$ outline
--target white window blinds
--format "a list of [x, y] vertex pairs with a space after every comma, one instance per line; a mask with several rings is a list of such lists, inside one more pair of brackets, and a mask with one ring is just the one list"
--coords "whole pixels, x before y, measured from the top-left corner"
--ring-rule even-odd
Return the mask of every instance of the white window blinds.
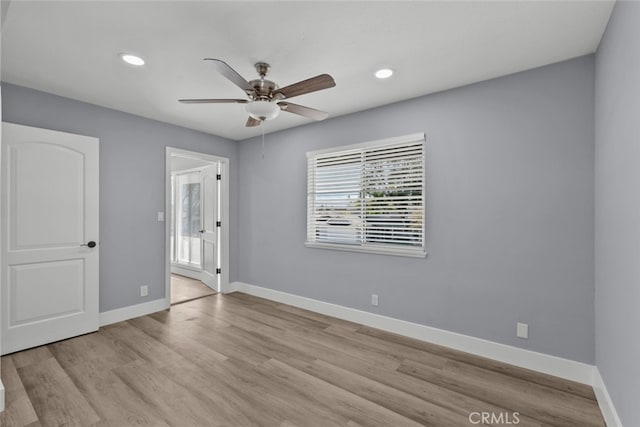
[[424, 134], [408, 136], [308, 153], [308, 196], [307, 245], [320, 247], [424, 257]]

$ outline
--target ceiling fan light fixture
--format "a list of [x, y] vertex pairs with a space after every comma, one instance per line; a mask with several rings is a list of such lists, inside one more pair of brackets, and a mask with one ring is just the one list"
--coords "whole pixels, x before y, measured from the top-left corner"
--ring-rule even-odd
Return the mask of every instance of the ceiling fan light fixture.
[[145, 64], [145, 60], [140, 57], [132, 54], [126, 53], [120, 53], [120, 58], [125, 62], [131, 65], [137, 66], [141, 66]]
[[381, 79], [386, 79], [392, 76], [394, 72], [393, 71], [392, 69], [388, 68], [383, 68], [378, 70], [374, 73], [376, 78]]
[[249, 115], [253, 118], [262, 121], [271, 120], [277, 117], [281, 111], [280, 107], [277, 103], [264, 100], [254, 100], [256, 101], [251, 101], [246, 104], [246, 110]]

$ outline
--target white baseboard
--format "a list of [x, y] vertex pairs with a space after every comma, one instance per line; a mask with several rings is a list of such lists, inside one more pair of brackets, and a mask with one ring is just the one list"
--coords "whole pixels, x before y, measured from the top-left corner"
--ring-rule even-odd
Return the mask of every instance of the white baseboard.
[[593, 386], [599, 406], [605, 420], [607, 427], [623, 427], [614, 405], [609, 394], [603, 379], [597, 367], [594, 367], [594, 373]]
[[229, 292], [237, 291], [275, 301], [346, 320], [428, 342], [440, 345], [547, 374], [590, 385], [593, 385], [593, 378], [594, 366], [583, 363], [473, 337], [414, 323], [329, 303], [257, 286], [241, 282], [232, 282], [229, 287]]
[[138, 317], [150, 314], [167, 309], [170, 306], [165, 298], [155, 300], [105, 312], [99, 313], [99, 325], [100, 327]]
[[2, 382], [0, 379], [0, 412], [4, 411], [5, 407], [4, 402], [5, 404], [4, 393], [4, 387]]

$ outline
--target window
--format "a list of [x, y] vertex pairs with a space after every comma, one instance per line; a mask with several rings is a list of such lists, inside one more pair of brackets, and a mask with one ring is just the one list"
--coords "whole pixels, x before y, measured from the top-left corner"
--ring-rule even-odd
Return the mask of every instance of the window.
[[424, 133], [308, 153], [308, 177], [307, 246], [420, 257], [425, 257], [424, 234]]
[[199, 268], [201, 264], [200, 203], [200, 172], [191, 172], [189, 173], [177, 174], [173, 176], [172, 209], [175, 214], [175, 226], [172, 230], [172, 262], [187, 265], [195, 268]]

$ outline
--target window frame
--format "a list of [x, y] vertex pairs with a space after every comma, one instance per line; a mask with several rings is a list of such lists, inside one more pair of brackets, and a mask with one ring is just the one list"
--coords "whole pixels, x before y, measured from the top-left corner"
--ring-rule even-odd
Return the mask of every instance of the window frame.
[[[422, 258], [427, 257], [426, 244], [426, 205], [425, 201], [426, 185], [426, 133], [417, 133], [407, 135], [328, 148], [320, 150], [306, 152], [307, 164], [307, 215], [305, 247], [313, 248], [398, 256]], [[399, 246], [380, 244], [355, 244], [320, 242], [313, 239], [311, 235], [316, 233], [317, 229], [310, 226], [310, 222], [315, 219], [315, 199], [311, 196], [316, 185], [311, 176], [311, 161], [320, 156], [335, 154], [346, 154], [368, 149], [374, 149], [380, 147], [415, 143], [422, 142], [422, 236], [421, 246], [397, 245]]]

